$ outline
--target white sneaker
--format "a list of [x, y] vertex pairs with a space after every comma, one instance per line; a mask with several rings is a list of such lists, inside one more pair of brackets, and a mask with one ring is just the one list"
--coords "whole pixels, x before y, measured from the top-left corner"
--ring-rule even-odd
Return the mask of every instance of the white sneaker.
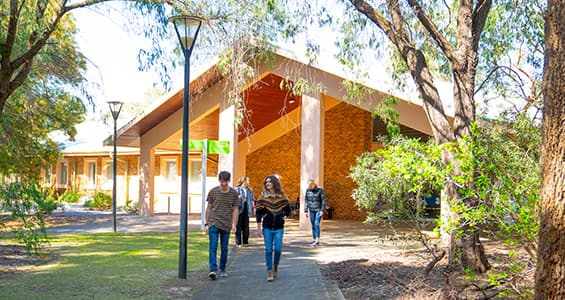
[[220, 271], [220, 277], [225, 278], [229, 277], [228, 276], [227, 272], [223, 271]]

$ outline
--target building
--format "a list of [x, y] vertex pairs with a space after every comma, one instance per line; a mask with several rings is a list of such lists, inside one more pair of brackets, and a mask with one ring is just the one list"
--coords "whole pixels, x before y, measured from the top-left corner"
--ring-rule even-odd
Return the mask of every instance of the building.
[[[217, 171], [226, 170], [232, 173], [232, 184], [243, 175], [250, 176], [252, 189], [257, 193], [261, 190], [263, 178], [270, 174], [280, 174], [284, 188], [290, 200], [302, 202], [308, 179], [313, 178], [324, 188], [335, 219], [361, 219], [366, 215], [355, 207], [351, 192], [355, 185], [348, 177], [350, 168], [355, 162], [355, 158], [364, 152], [374, 150], [380, 146], [375, 136], [385, 133], [385, 127], [379, 118], [373, 118], [371, 112], [383, 99], [392, 96], [373, 87], [365, 87], [367, 92], [361, 101], [345, 102], [347, 90], [343, 84], [344, 78], [302, 61], [291, 54], [278, 51], [268, 63], [258, 63], [255, 74], [261, 74], [240, 91], [248, 114], [238, 126], [234, 126], [239, 108], [228, 100], [229, 81], [220, 75], [215, 64], [191, 79], [190, 124], [190, 140], [222, 140], [230, 142], [230, 153], [206, 156], [207, 189], [217, 184]], [[131, 154], [119, 151], [118, 175], [118, 203], [124, 203], [126, 198], [139, 202], [141, 214], [146, 215], [167, 211], [178, 212], [179, 207], [183, 90], [179, 90], [150, 107], [118, 130], [117, 144], [124, 149], [135, 149]], [[397, 108], [402, 134], [427, 138], [431, 135], [431, 126], [421, 105], [398, 98]], [[199, 151], [190, 152], [189, 175], [189, 213], [200, 213], [202, 206], [202, 157]], [[65, 150], [64, 159], [76, 158], [75, 172], [82, 177], [82, 187], [91, 180], [91, 159], [86, 155], [75, 156]], [[292, 94], [290, 87], [308, 81], [313, 91], [297, 96]], [[96, 161], [102, 176], [110, 156], [97, 152]], [[106, 138], [105, 146], [112, 145], [112, 138]], [[63, 168], [57, 168], [58, 177]]]

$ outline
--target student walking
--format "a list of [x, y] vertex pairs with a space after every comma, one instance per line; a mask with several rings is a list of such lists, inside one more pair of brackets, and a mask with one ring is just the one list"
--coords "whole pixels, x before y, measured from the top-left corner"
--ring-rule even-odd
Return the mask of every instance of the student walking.
[[272, 282], [277, 275], [282, 251], [285, 219], [290, 215], [290, 208], [289, 201], [283, 191], [280, 182], [276, 176], [271, 175], [266, 177], [264, 181], [264, 188], [260, 196], [256, 202], [256, 210], [257, 232], [258, 236], [264, 238], [265, 250], [265, 259], [267, 270], [267, 281]]
[[323, 218], [324, 212], [326, 205], [326, 197], [323, 189], [317, 186], [316, 182], [312, 179], [309, 179], [308, 184], [308, 188], [305, 194], [305, 205], [304, 210], [306, 217], [310, 219], [311, 223], [313, 240], [310, 244], [311, 247], [315, 247], [319, 245], [320, 241], [320, 225]]
[[244, 247], [248, 246], [249, 234], [249, 218], [252, 216], [255, 209], [255, 198], [252, 191], [250, 187], [249, 188], [250, 181], [249, 177], [245, 176], [240, 178], [238, 182], [238, 186], [236, 188], [240, 198], [240, 202], [239, 213], [235, 237], [236, 246], [240, 246], [243, 245]]
[[219, 270], [220, 272], [220, 277], [227, 277], [226, 269], [228, 254], [228, 246], [230, 231], [235, 231], [236, 224], [238, 219], [240, 202], [238, 192], [229, 186], [231, 175], [228, 171], [221, 171], [218, 176], [220, 185], [211, 189], [207, 197], [206, 220], [205, 228], [206, 233], [209, 237], [209, 278], [215, 280], [217, 276], [218, 268], [216, 261], [217, 256], [218, 237], [220, 240], [221, 250]]

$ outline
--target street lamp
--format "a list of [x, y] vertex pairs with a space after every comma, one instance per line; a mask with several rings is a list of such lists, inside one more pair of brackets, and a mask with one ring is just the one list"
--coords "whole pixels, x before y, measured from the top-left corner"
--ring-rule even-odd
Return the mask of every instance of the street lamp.
[[116, 175], [117, 165], [116, 167], [117, 161], [117, 120], [123, 106], [123, 102], [117, 101], [109, 101], [108, 104], [114, 121], [113, 144], [114, 149], [113, 150], [113, 183], [112, 206], [112, 220], [113, 232], [117, 232], [116, 225], [116, 185], [117, 179], [116, 181], [117, 173]]
[[188, 203], [188, 156], [189, 134], [189, 123], [190, 69], [190, 57], [202, 22], [201, 18], [193, 16], [175, 16], [168, 19], [173, 23], [185, 59], [184, 70], [184, 86], [183, 109], [182, 140], [181, 185], [181, 201], [180, 224], [179, 263], [179, 269], [178, 278], [187, 279], [187, 247], [188, 227], [187, 229], [188, 215], [187, 209]]

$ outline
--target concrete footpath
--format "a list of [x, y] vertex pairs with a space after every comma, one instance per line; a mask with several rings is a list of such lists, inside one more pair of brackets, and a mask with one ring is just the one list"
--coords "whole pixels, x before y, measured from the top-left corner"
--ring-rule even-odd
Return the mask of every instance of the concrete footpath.
[[[279, 267], [278, 277], [271, 283], [266, 280], [267, 274], [266, 270], [264, 248], [262, 240], [258, 238], [251, 238], [249, 247], [237, 247], [230, 245], [230, 250], [227, 269], [228, 277], [208, 281], [191, 299], [290, 299], [294, 300], [305, 299], [313, 300], [320, 299], [345, 299], [335, 284], [323, 281], [315, 256], [320, 249], [313, 249], [308, 246], [309, 238], [299, 231], [289, 230], [285, 233], [283, 251]], [[255, 234], [254, 228], [255, 224], [251, 223], [251, 235]]]
[[[192, 299], [289, 299], [293, 300], [306, 299], [310, 300], [323, 299], [345, 299], [335, 284], [323, 281], [318, 263], [330, 258], [328, 251], [335, 247], [334, 243], [328, 244], [322, 240], [322, 246], [318, 248], [311, 248], [308, 244], [311, 240], [310, 231], [299, 231], [297, 220], [288, 220], [285, 229], [283, 252], [280, 264], [278, 277], [272, 282], [267, 281], [263, 240], [256, 236], [256, 224], [252, 221], [250, 225], [250, 247], [235, 247], [233, 233], [230, 238], [230, 248], [227, 271], [229, 276], [212, 281], [207, 279], [204, 285], [193, 295]], [[84, 234], [106, 232], [112, 232], [112, 216], [110, 212], [101, 212], [87, 211], [77, 206], [71, 206], [62, 211], [55, 212], [52, 216], [63, 215], [70, 217], [77, 217], [80, 221], [73, 224], [63, 224], [50, 227], [46, 230], [48, 235], [73, 233]], [[138, 215], [119, 213], [117, 217], [117, 231], [121, 233], [152, 232], [174, 232], [179, 230], [179, 215], [173, 215], [161, 214], [150, 217], [142, 217]], [[189, 231], [195, 231], [200, 230], [200, 215], [190, 215], [189, 220]], [[203, 271], [202, 276], [207, 278], [207, 271]], [[218, 248], [218, 263], [220, 250]], [[334, 251], [340, 256], [339, 251]]]

